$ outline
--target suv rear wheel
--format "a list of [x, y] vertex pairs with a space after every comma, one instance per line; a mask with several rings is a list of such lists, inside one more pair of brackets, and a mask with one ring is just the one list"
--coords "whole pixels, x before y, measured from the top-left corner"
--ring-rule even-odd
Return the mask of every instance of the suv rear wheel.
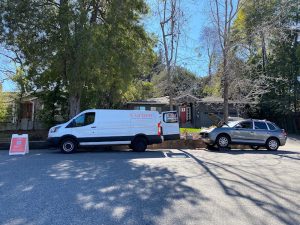
[[279, 141], [275, 138], [269, 138], [266, 143], [266, 148], [271, 151], [276, 151], [279, 147]]
[[76, 152], [77, 148], [77, 143], [74, 139], [70, 138], [65, 138], [67, 139], [63, 139], [60, 144], [60, 148], [62, 152], [68, 154]]
[[230, 143], [230, 139], [228, 135], [224, 134], [222, 134], [218, 136], [216, 141], [216, 145], [217, 144], [219, 148], [226, 148], [228, 147]]
[[146, 150], [147, 146], [147, 142], [145, 138], [141, 137], [136, 137], [132, 142], [131, 146], [133, 150], [133, 151], [140, 152], [144, 152]]

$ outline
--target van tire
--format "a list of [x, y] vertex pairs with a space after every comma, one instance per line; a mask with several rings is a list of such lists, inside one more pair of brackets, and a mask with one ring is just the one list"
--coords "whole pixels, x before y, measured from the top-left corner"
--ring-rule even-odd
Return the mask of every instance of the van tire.
[[147, 148], [147, 142], [145, 138], [141, 137], [136, 137], [132, 142], [131, 147], [132, 145], [132, 150], [136, 152], [144, 152]]
[[78, 144], [77, 141], [72, 138], [67, 138], [63, 139], [60, 143], [60, 148], [61, 152], [66, 153], [64, 154], [69, 154], [73, 153], [77, 151]]

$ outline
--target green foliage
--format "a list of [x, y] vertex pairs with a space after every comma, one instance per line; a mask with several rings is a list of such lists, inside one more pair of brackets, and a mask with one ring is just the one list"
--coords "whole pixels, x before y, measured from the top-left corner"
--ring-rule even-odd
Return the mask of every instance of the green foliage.
[[[285, 2], [279, 1], [256, 1], [253, 0], [244, 2], [242, 10], [240, 10], [234, 24], [234, 34], [233, 39], [237, 44], [236, 55], [242, 59], [246, 67], [251, 68], [239, 75], [239, 79], [246, 78], [252, 80], [252, 86], [258, 80], [264, 77], [265, 84], [260, 87], [268, 90], [260, 94], [260, 100], [256, 112], [252, 112], [255, 117], [266, 118], [277, 122], [282, 126], [291, 130], [295, 131], [294, 115], [300, 110], [300, 87], [296, 77], [299, 75], [300, 59], [300, 53], [299, 43], [295, 42], [297, 33], [293, 29], [288, 29], [293, 22], [299, 21], [299, 15], [296, 2], [294, 0]], [[249, 56], [243, 59], [240, 53], [245, 53]], [[290, 118], [288, 122], [287, 118]]]
[[7, 110], [5, 104], [1, 102], [0, 105], [0, 122], [5, 122], [5, 120], [7, 116]]
[[0, 100], [1, 98], [0, 103], [0, 122], [5, 122], [6, 116], [7, 118], [8, 111], [7, 106], [3, 100], [4, 100], [4, 97], [2, 91], [0, 91]]
[[217, 73], [213, 77], [209, 78], [208, 76], [203, 87], [202, 92], [203, 96], [213, 96], [220, 97], [221, 95], [221, 75]]
[[46, 92], [42, 95], [46, 103], [45, 112], [49, 109], [51, 113], [55, 111], [50, 99], [57, 94], [51, 84], [59, 84], [60, 89], [64, 91], [68, 99], [66, 104], [69, 108], [70, 116], [75, 114], [80, 110], [96, 107], [107, 108], [119, 107], [124, 101], [124, 93], [128, 93], [137, 78], [149, 73], [155, 57], [153, 50], [154, 42], [150, 36], [146, 33], [140, 21], [143, 14], [147, 14], [148, 8], [143, 0], [125, 0], [121, 2], [117, 0], [107, 1], [92, 0], [80, 1], [63, 0], [56, 2], [27, 0], [23, 1], [13, 0], [1, 2], [0, 10], [2, 35], [0, 37], [0, 41], [19, 55], [24, 76], [15, 79], [26, 92], [33, 91]]

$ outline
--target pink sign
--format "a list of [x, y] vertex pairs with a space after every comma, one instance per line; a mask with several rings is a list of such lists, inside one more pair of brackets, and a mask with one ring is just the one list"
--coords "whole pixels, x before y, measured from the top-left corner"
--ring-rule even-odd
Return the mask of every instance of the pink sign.
[[28, 136], [27, 134], [21, 135], [13, 134], [12, 137], [10, 146], [9, 155], [17, 155], [19, 154], [24, 155], [24, 154], [29, 152], [28, 143]]

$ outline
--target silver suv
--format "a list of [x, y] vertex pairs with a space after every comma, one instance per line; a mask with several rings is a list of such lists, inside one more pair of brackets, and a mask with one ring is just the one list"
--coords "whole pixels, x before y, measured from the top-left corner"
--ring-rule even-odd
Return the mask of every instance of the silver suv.
[[232, 121], [227, 124], [223, 124], [223, 125], [216, 128], [205, 130], [200, 133], [201, 139], [209, 146], [216, 145], [221, 148], [226, 148], [231, 144], [235, 144], [250, 145], [253, 149], [257, 149], [260, 147], [265, 147], [269, 150], [277, 150], [279, 146], [283, 146], [286, 142], [287, 136], [286, 132], [282, 129], [281, 129], [273, 123], [269, 121], [264, 120], [246, 119], [247, 120], [236, 121]]

